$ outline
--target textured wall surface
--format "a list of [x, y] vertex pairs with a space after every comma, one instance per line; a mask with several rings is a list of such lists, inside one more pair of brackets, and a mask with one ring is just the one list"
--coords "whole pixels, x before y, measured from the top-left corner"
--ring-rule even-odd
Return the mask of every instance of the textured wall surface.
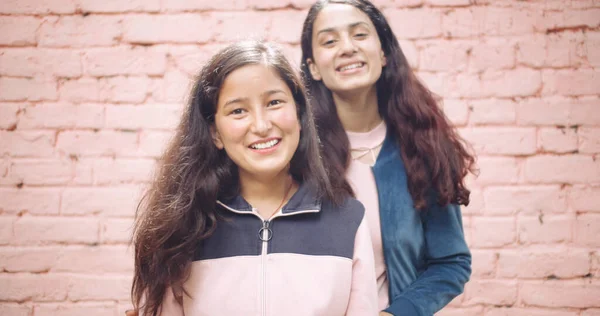
[[[310, 0], [1, 0], [0, 5], [0, 315], [22, 316], [121, 315], [128, 306], [132, 264], [128, 241], [136, 203], [151, 174], [155, 162], [177, 122], [191, 79], [210, 55], [229, 41], [256, 35], [282, 43], [296, 65], [299, 61], [298, 36]], [[465, 233], [473, 254], [473, 275], [464, 292], [439, 315], [600, 316], [600, 52], [600, 0], [563, 1], [557, 0], [378, 0], [412, 65], [429, 87], [444, 98], [444, 110], [477, 153], [480, 175], [471, 181], [472, 205], [463, 209]]]

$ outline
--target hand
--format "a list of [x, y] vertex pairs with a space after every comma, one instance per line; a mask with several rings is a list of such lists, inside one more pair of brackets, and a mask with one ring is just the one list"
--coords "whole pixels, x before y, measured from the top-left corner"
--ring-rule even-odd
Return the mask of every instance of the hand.
[[394, 315], [383, 311], [379, 313], [379, 316], [394, 316]]
[[132, 310], [127, 310], [125, 313], [126, 316], [138, 316], [138, 313], [136, 311]]

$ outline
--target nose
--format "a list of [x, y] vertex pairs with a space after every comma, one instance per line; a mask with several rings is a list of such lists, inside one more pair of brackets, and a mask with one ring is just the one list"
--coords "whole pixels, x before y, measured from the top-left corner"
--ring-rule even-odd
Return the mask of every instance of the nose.
[[348, 36], [345, 36], [340, 39], [340, 53], [343, 55], [351, 56], [358, 51], [355, 44], [353, 40]]
[[272, 127], [271, 119], [268, 114], [262, 106], [261, 109], [255, 112], [253, 116], [253, 119], [251, 131], [256, 134], [262, 136], [266, 136], [269, 132]]

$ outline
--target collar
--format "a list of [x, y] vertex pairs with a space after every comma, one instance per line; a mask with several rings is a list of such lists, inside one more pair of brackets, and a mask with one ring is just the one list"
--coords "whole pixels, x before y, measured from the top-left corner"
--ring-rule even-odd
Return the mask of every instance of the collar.
[[[321, 199], [318, 198], [313, 189], [310, 188], [308, 184], [302, 183], [294, 194], [282, 208], [281, 214], [277, 216], [286, 216], [304, 213], [318, 213], [321, 209]], [[253, 213], [253, 207], [240, 195], [238, 195], [231, 199], [222, 201], [218, 200], [217, 203], [226, 209], [236, 213]]]

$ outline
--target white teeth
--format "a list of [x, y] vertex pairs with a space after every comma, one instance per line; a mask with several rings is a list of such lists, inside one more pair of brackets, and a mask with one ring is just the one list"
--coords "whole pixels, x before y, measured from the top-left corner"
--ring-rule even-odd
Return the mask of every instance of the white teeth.
[[270, 148], [276, 145], [280, 141], [275, 139], [264, 143], [258, 143], [251, 145], [251, 148], [256, 149], [263, 149]]
[[363, 66], [363, 64], [364, 63], [361, 62], [357, 63], [345, 66], [341, 68], [340, 67], [340, 71], [345, 71], [347, 70], [359, 68]]

